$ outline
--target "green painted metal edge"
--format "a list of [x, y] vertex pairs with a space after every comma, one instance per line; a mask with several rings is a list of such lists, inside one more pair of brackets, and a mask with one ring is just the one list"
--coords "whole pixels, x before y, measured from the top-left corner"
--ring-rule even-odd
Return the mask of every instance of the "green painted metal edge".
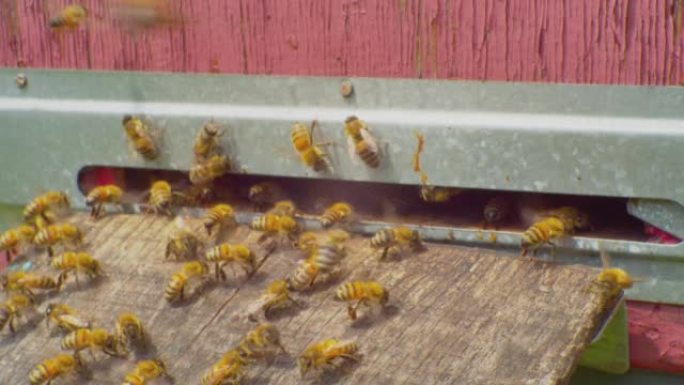
[[603, 329], [585, 351], [581, 357], [579, 365], [609, 373], [620, 374], [626, 373], [630, 369], [629, 352], [629, 343], [626, 307], [624, 297], [618, 304], [615, 310], [607, 321]]

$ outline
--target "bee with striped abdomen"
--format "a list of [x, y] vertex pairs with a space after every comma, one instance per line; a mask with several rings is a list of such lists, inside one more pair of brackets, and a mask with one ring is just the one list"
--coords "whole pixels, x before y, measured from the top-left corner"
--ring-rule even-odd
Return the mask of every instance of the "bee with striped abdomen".
[[496, 196], [488, 201], [485, 205], [483, 211], [484, 224], [483, 228], [487, 228], [489, 226], [493, 226], [497, 231], [501, 224], [507, 221], [513, 215], [513, 203], [511, 198], [504, 196]]
[[208, 250], [205, 254], [205, 260], [215, 264], [215, 275], [217, 280], [225, 280], [226, 276], [223, 267], [228, 264], [237, 264], [243, 269], [248, 277], [254, 274], [257, 268], [255, 255], [248, 247], [242, 244], [235, 244], [223, 243]]
[[589, 227], [589, 219], [588, 215], [572, 207], [567, 206], [547, 212], [546, 216], [537, 221], [522, 234], [521, 243], [521, 257], [526, 255], [531, 249], [534, 254], [541, 247], [547, 244], [554, 246], [553, 240], [572, 234], [575, 230]]
[[323, 227], [326, 228], [333, 226], [334, 224], [341, 223], [348, 221], [353, 212], [352, 206], [345, 202], [337, 202], [328, 207], [320, 217], [319, 219]]
[[87, 13], [85, 8], [80, 5], [76, 4], [72, 4], [65, 7], [56, 15], [51, 18], [48, 23], [50, 28], [54, 29], [63, 28], [75, 29], [79, 27], [81, 23], [86, 17]]
[[197, 255], [203, 246], [203, 243], [200, 239], [185, 222], [182, 217], [177, 217], [174, 223], [174, 229], [168, 239], [164, 258], [168, 260], [172, 256], [179, 260], [195, 259]]
[[31, 385], [38, 385], [49, 384], [55, 379], [73, 372], [81, 363], [73, 356], [68, 354], [60, 354], [52, 358], [47, 359], [34, 367], [28, 374], [29, 381]]
[[59, 282], [64, 282], [67, 278], [69, 273], [74, 272], [77, 285], [80, 287], [79, 272], [84, 272], [91, 280], [99, 277], [103, 275], [103, 272], [100, 263], [86, 252], [66, 252], [58, 256], [52, 258], [49, 265], [54, 269], [61, 271], [59, 278]]
[[380, 153], [375, 140], [371, 134], [367, 125], [355, 116], [350, 116], [345, 121], [344, 128], [344, 132], [348, 142], [348, 147], [350, 155], [354, 160], [357, 155], [369, 168], [377, 168], [380, 163]]
[[67, 333], [80, 329], [89, 329], [92, 325], [91, 321], [82, 319], [76, 310], [64, 304], [52, 303], [47, 306], [45, 312], [47, 326], [49, 327], [51, 322], [54, 322], [62, 332]]
[[127, 115], [123, 117], [122, 123], [130, 148], [140, 155], [146, 160], [155, 160], [159, 155], [157, 147], [151, 133], [149, 126], [141, 119], [130, 115]]
[[96, 350], [98, 350], [110, 356], [121, 356], [115, 337], [104, 329], [100, 328], [92, 329], [78, 329], [71, 332], [62, 338], [60, 343], [62, 350], [72, 350], [75, 356], [80, 360], [80, 352], [88, 348], [93, 358]]
[[374, 234], [370, 241], [371, 248], [378, 249], [383, 249], [381, 260], [385, 259], [388, 253], [390, 248], [398, 247], [399, 248], [406, 246], [414, 250], [420, 250], [423, 246], [420, 236], [417, 230], [413, 230], [407, 227], [399, 226], [381, 230]]
[[54, 251], [52, 247], [60, 243], [64, 248], [69, 247], [79, 247], [83, 242], [83, 236], [78, 226], [68, 223], [50, 225], [39, 231], [34, 238], [34, 244], [39, 247], [47, 248], [50, 257], [54, 256]]
[[237, 224], [233, 207], [227, 204], [217, 204], [206, 212], [203, 223], [207, 233], [211, 235], [212, 231], [217, 228], [219, 232], [223, 226], [233, 226]]
[[266, 238], [273, 235], [282, 235], [290, 239], [293, 239], [299, 231], [299, 224], [290, 216], [267, 213], [265, 214], [254, 218], [251, 224], [252, 230], [260, 231], [264, 233], [260, 239], [261, 242]]
[[122, 189], [115, 185], [104, 185], [93, 188], [87, 195], [85, 201], [86, 205], [91, 207], [91, 218], [97, 219], [100, 215], [106, 204], [122, 205], [121, 199], [123, 195]]
[[35, 217], [40, 217], [47, 223], [53, 223], [56, 219], [53, 210], [66, 210], [70, 208], [70, 201], [68, 196], [65, 192], [57, 191], [50, 191], [36, 197], [26, 205], [23, 211], [23, 217], [26, 222], [31, 222]]
[[121, 313], [117, 318], [115, 326], [115, 335], [118, 342], [118, 346], [122, 348], [124, 352], [128, 352], [131, 346], [139, 347], [144, 349], [147, 343], [144, 329], [142, 323], [136, 315], [127, 312], [125, 313]]
[[271, 214], [281, 216], [287, 216], [292, 217], [296, 214], [297, 210], [295, 205], [293, 201], [287, 200], [282, 200], [274, 203], [273, 207], [269, 210], [268, 210], [267, 214]]
[[261, 323], [246, 334], [244, 338], [240, 342], [236, 349], [244, 359], [255, 360], [269, 357], [273, 355], [278, 351], [287, 354], [287, 353], [280, 340], [280, 334], [273, 324], [267, 323]]
[[31, 297], [21, 294], [13, 294], [4, 302], [0, 304], [0, 331], [2, 331], [7, 324], [13, 334], [16, 330], [16, 323], [18, 319], [25, 315], [26, 312], [33, 310], [34, 303]]
[[196, 163], [201, 163], [205, 161], [210, 157], [218, 153], [220, 149], [219, 143], [219, 139], [224, 133], [219, 126], [212, 122], [207, 122], [200, 128], [195, 137], [193, 148]]
[[279, 309], [285, 308], [291, 305], [301, 307], [303, 306], [293, 299], [289, 291], [287, 281], [280, 279], [271, 282], [264, 291], [257, 301], [251, 304], [248, 309], [248, 319], [254, 322], [257, 322], [260, 314], [263, 314], [265, 318], [268, 318], [270, 312]]
[[[356, 320], [357, 316], [357, 310], [361, 304], [369, 306], [375, 304], [381, 306], [385, 306], [389, 299], [389, 292], [379, 283], [375, 281], [352, 281], [339, 286], [336, 291], [336, 299], [347, 302], [348, 306], [348, 312], [349, 316], [352, 320]], [[357, 303], [352, 305], [353, 300]]]
[[179, 300], [183, 301], [185, 294], [185, 289], [188, 283], [188, 281], [194, 278], [201, 278], [211, 272], [209, 268], [203, 261], [193, 261], [185, 263], [181, 269], [172, 275], [164, 292], [166, 301], [173, 302]]
[[319, 245], [319, 238], [317, 234], [311, 231], [307, 231], [300, 234], [298, 240], [292, 245], [296, 248], [304, 251], [309, 255], [316, 251]]
[[230, 350], [225, 354], [208, 370], [204, 373], [201, 379], [201, 385], [239, 385], [245, 374], [245, 370], [248, 363], [240, 354], [237, 350]]
[[192, 184], [197, 185], [204, 185], [210, 183], [217, 178], [227, 173], [230, 169], [230, 163], [228, 159], [225, 155], [213, 155], [204, 162], [196, 165], [191, 168], [189, 172], [189, 178]]
[[26, 247], [30, 245], [36, 233], [36, 227], [26, 225], [22, 225], [15, 228], [9, 229], [0, 235], [0, 251], [7, 251], [8, 263], [11, 263], [13, 255], [17, 255]]
[[164, 362], [158, 359], [153, 359], [151, 360], [144, 360], [137, 363], [134, 369], [125, 376], [124, 381], [121, 385], [144, 385], [148, 383], [148, 381], [156, 379], [165, 376], [169, 377]]
[[323, 152], [320, 147], [327, 144], [322, 143], [314, 144], [313, 141], [313, 130], [317, 125], [317, 121], [313, 121], [309, 129], [303, 123], [295, 123], [291, 129], [291, 141], [294, 148], [300, 159], [301, 163], [317, 172], [325, 171], [331, 168], [327, 158], [327, 154]]
[[338, 271], [342, 260], [346, 257], [346, 250], [344, 243], [348, 238], [348, 234], [342, 230], [338, 230], [330, 233], [327, 241], [315, 248], [306, 260], [302, 260], [292, 276], [287, 280], [288, 286], [294, 290], [303, 290], [312, 286], [320, 275], [327, 279]]
[[336, 339], [329, 339], [310, 344], [299, 357], [297, 361], [301, 377], [305, 377], [309, 370], [316, 369], [327, 369], [336, 367], [332, 362], [339, 358], [347, 360], [358, 361], [358, 344], [354, 341], [340, 341]]
[[449, 201], [455, 196], [461, 193], [463, 191], [461, 189], [446, 187], [435, 186], [431, 185], [424, 184], [420, 186], [419, 193], [420, 198], [425, 202], [432, 203], [444, 203]]
[[16, 291], [21, 292], [31, 297], [35, 297], [32, 290], [37, 290], [50, 291], [54, 290], [59, 291], [62, 285], [62, 280], [56, 280], [51, 277], [23, 271], [15, 271], [3, 276], [2, 277], [2, 285], [4, 290], [9, 292]]
[[152, 211], [156, 214], [162, 212], [167, 215], [173, 215], [171, 208], [173, 204], [174, 193], [170, 184], [165, 181], [161, 180], [153, 183], [148, 192], [148, 212]]

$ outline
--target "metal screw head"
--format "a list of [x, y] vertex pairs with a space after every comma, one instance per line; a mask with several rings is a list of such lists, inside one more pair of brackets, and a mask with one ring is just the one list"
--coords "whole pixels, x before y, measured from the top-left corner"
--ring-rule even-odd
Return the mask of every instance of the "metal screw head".
[[339, 88], [340, 93], [343, 97], [347, 98], [351, 96], [353, 92], [353, 85], [351, 81], [347, 79], [348, 80], [343, 80], [340, 85], [340, 90]]
[[28, 82], [28, 80], [27, 76], [23, 73], [20, 73], [16, 75], [15, 81], [18, 88], [22, 89], [26, 87]]

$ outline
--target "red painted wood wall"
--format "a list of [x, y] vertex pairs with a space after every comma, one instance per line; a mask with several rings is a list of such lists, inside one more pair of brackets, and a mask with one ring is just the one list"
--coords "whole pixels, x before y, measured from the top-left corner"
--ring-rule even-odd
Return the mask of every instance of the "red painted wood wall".
[[[90, 14], [89, 22], [77, 30], [59, 34], [48, 30], [48, 19], [67, 2], [54, 0], [0, 0], [0, 66], [14, 66], [106, 70], [126, 70], [255, 74], [397, 77], [649, 85], [684, 85], [684, 40], [681, 35], [684, 0], [210, 0], [169, 0], [173, 8], [183, 19], [183, 23], [130, 33], [112, 22], [107, 0], [83, 1]], [[633, 302], [629, 308], [631, 348], [634, 366], [684, 373], [684, 310]]]

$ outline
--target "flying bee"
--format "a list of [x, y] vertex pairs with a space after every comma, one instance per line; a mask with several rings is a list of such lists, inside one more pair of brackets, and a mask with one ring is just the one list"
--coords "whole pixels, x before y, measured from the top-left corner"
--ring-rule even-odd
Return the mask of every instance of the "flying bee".
[[204, 162], [196, 165], [191, 168], [189, 172], [189, 178], [192, 184], [197, 185], [204, 185], [209, 183], [228, 172], [230, 169], [230, 163], [228, 159], [225, 155], [213, 155]]
[[54, 380], [60, 377], [68, 374], [74, 371], [81, 363], [74, 357], [68, 354], [60, 354], [52, 358], [47, 359], [34, 367], [28, 374], [29, 381], [31, 385], [42, 385], [47, 383], [49, 385]]
[[211, 156], [217, 154], [220, 148], [219, 143], [219, 138], [223, 135], [223, 131], [219, 126], [212, 122], [208, 122], [202, 126], [197, 133], [194, 141], [193, 150], [196, 162], [201, 163], [208, 159]]
[[142, 323], [136, 315], [127, 312], [125, 313], [121, 313], [118, 317], [115, 326], [115, 334], [119, 346], [126, 352], [128, 351], [130, 346], [134, 345], [142, 348], [146, 348], [146, 341], [145, 332]]
[[165, 290], [165, 299], [170, 302], [184, 299], [184, 292], [189, 280], [195, 278], [201, 278], [210, 272], [209, 268], [203, 261], [194, 261], [185, 263], [181, 269], [172, 275]]
[[482, 227], [493, 226], [497, 231], [501, 224], [508, 220], [512, 216], [513, 208], [513, 202], [509, 197], [503, 196], [496, 196], [488, 201], [485, 205], [483, 210], [484, 226]]
[[86, 205], [91, 207], [91, 218], [97, 219], [100, 215], [106, 204], [122, 205], [121, 199], [123, 194], [122, 189], [115, 185], [104, 185], [102, 186], [98, 186], [92, 189], [88, 194], [85, 201]]
[[177, 217], [175, 221], [175, 228], [168, 240], [165, 253], [165, 259], [168, 259], [173, 256], [176, 260], [191, 259], [195, 258], [202, 247], [203, 243], [193, 231], [189, 228], [181, 217]]
[[70, 201], [68, 196], [65, 192], [57, 191], [49, 191], [35, 198], [25, 206], [23, 213], [24, 220], [29, 222], [36, 217], [42, 217], [43, 220], [49, 223], [53, 223], [56, 219], [52, 210], [62, 210], [70, 208]]
[[267, 213], [261, 216], [254, 218], [251, 224], [251, 228], [257, 231], [261, 231], [264, 233], [260, 239], [261, 242], [267, 237], [278, 234], [283, 235], [291, 239], [295, 237], [299, 230], [299, 224], [290, 216]]
[[85, 320], [79, 317], [77, 311], [65, 304], [53, 303], [47, 306], [45, 312], [47, 326], [49, 327], [51, 322], [54, 322], [62, 332], [67, 333], [80, 329], [87, 329], [91, 328], [92, 324], [89, 320]]
[[230, 205], [226, 204], [217, 204], [207, 211], [204, 218], [204, 226], [208, 234], [211, 235], [212, 230], [218, 227], [219, 231], [224, 226], [232, 226], [237, 224], [235, 217], [234, 209]]
[[608, 292], [611, 297], [620, 293], [620, 291], [628, 289], [632, 287], [634, 283], [638, 281], [630, 276], [625, 270], [619, 268], [611, 267], [610, 258], [607, 252], [601, 249], [600, 254], [603, 269], [598, 275], [595, 280], [595, 284], [608, 288]]
[[28, 311], [33, 310], [34, 302], [30, 297], [22, 294], [15, 294], [11, 296], [4, 302], [0, 304], [0, 331], [2, 331], [6, 325], [9, 325], [9, 329], [13, 334], [16, 330], [16, 322]]
[[130, 146], [135, 152], [139, 154], [146, 160], [150, 161], [156, 159], [159, 155], [157, 147], [153, 139], [149, 126], [141, 119], [130, 115], [129, 115], [125, 115], [122, 121], [123, 128]]
[[14, 271], [5, 276], [2, 276], [2, 284], [4, 290], [9, 292], [16, 291], [24, 293], [32, 298], [35, 296], [32, 290], [38, 289], [43, 291], [60, 290], [62, 286], [62, 281], [53, 279], [52, 277], [40, 275], [33, 273], [21, 271]]
[[374, 234], [370, 241], [371, 248], [378, 249], [384, 249], [380, 259], [382, 260], [386, 258], [390, 248], [407, 246], [413, 250], [420, 250], [423, 246], [420, 235], [417, 230], [413, 230], [409, 228], [400, 226], [381, 230]]
[[74, 351], [74, 355], [80, 362], [80, 352], [88, 348], [93, 359], [96, 350], [99, 350], [108, 355], [113, 356], [121, 356], [117, 346], [115, 337], [104, 329], [98, 328], [92, 329], [78, 329], [71, 332], [62, 338], [60, 343], [62, 350], [70, 350]]
[[79, 247], [83, 242], [83, 236], [78, 226], [68, 223], [50, 225], [38, 232], [33, 241], [36, 246], [47, 248], [49, 256], [52, 257], [54, 253], [52, 247], [58, 244], [60, 244], [66, 247]]
[[369, 168], [377, 168], [380, 163], [380, 153], [375, 140], [371, 134], [369, 129], [365, 122], [362, 121], [355, 116], [350, 116], [345, 121], [344, 128], [344, 132], [348, 142], [348, 150], [352, 159], [356, 159], [355, 156], [358, 156]]
[[420, 186], [419, 193], [420, 198], [425, 202], [432, 203], [442, 203], [450, 201], [453, 197], [461, 193], [463, 191], [461, 189], [446, 187], [435, 186], [431, 185], [424, 184]]
[[244, 270], [248, 277], [254, 274], [257, 268], [255, 255], [247, 246], [240, 244], [235, 245], [227, 243], [223, 243], [208, 250], [205, 255], [205, 260], [215, 264], [215, 271], [216, 279], [225, 280], [226, 278], [223, 268], [225, 265], [233, 263], [238, 265]]
[[148, 206], [149, 204], [148, 212], [151, 211], [156, 214], [162, 212], [168, 215], [173, 215], [171, 208], [173, 203], [174, 193], [169, 183], [165, 181], [161, 180], [153, 183], [147, 194], [148, 194]]
[[[379, 283], [375, 281], [352, 281], [339, 286], [336, 291], [336, 299], [347, 302], [348, 304], [348, 312], [349, 316], [352, 320], [356, 320], [357, 316], [357, 310], [361, 304], [369, 306], [375, 304], [381, 306], [385, 306], [389, 299], [389, 292]], [[353, 301], [358, 301], [355, 305], [351, 306]]]
[[283, 195], [281, 188], [273, 182], [263, 182], [250, 186], [248, 193], [248, 200], [254, 204], [259, 208], [262, 209], [266, 207]]
[[214, 364], [211, 368], [204, 373], [201, 379], [201, 385], [217, 385], [230, 384], [239, 385], [245, 374], [245, 369], [247, 363], [237, 350], [231, 350], [222, 356], [220, 360]]
[[125, 376], [124, 381], [122, 385], [145, 385], [149, 381], [164, 376], [168, 376], [164, 362], [158, 359], [153, 359], [151, 360], [144, 360], [138, 362], [133, 370]]
[[301, 377], [304, 377], [311, 369], [325, 369], [336, 368], [334, 361], [339, 358], [356, 362], [359, 358], [357, 353], [359, 348], [357, 343], [353, 341], [340, 341], [336, 339], [329, 339], [313, 343], [308, 346], [299, 357], [297, 361]]
[[12, 259], [11, 260], [12, 255], [18, 255], [20, 250], [30, 245], [36, 233], [36, 227], [26, 225], [23, 225], [7, 230], [0, 235], [0, 251], [7, 251], [8, 263], [11, 263]]
[[327, 154], [322, 151], [321, 146], [328, 145], [325, 143], [313, 144], [313, 130], [317, 125], [317, 121], [313, 121], [309, 130], [303, 123], [295, 123], [291, 129], [291, 141], [294, 148], [300, 159], [301, 163], [317, 172], [325, 171], [331, 168], [327, 158]]
[[348, 220], [352, 214], [353, 210], [351, 206], [347, 203], [343, 202], [337, 202], [328, 207], [320, 217], [319, 219], [323, 227], [326, 228], [330, 227], [337, 223], [342, 223]]
[[301, 307], [303, 306], [293, 299], [289, 291], [287, 283], [285, 280], [279, 279], [271, 282], [264, 291], [257, 301], [251, 304], [248, 310], [248, 319], [254, 322], [257, 322], [259, 313], [263, 314], [266, 319], [271, 311], [287, 307], [291, 305]]
[[50, 28], [54, 29], [63, 28], [75, 29], [79, 27], [81, 23], [86, 17], [87, 13], [85, 8], [80, 5], [76, 4], [72, 4], [65, 7], [56, 15], [51, 18], [48, 23]]
[[293, 217], [296, 213], [297, 209], [293, 201], [287, 200], [280, 200], [282, 201], [275, 202], [273, 206], [266, 214], [272, 214], [280, 216], [286, 216]]
[[236, 349], [242, 357], [250, 360], [254, 360], [271, 356], [278, 350], [286, 354], [287, 353], [280, 340], [280, 333], [275, 327], [275, 326], [269, 323], [262, 323], [247, 333], [245, 337], [241, 341]]
[[58, 279], [60, 283], [66, 280], [70, 272], [74, 272], [77, 285], [80, 287], [79, 276], [79, 272], [84, 272], [91, 280], [99, 277], [103, 275], [103, 271], [99, 262], [86, 252], [66, 252], [58, 256], [52, 258], [49, 265], [54, 269], [61, 271]]
[[313, 250], [307, 259], [301, 262], [292, 277], [288, 278], [288, 286], [294, 290], [303, 290], [312, 286], [318, 277], [322, 275], [328, 277], [336, 273], [342, 261], [346, 256], [346, 250], [344, 243], [348, 238], [348, 234], [343, 231], [339, 230], [330, 234], [328, 240]]

